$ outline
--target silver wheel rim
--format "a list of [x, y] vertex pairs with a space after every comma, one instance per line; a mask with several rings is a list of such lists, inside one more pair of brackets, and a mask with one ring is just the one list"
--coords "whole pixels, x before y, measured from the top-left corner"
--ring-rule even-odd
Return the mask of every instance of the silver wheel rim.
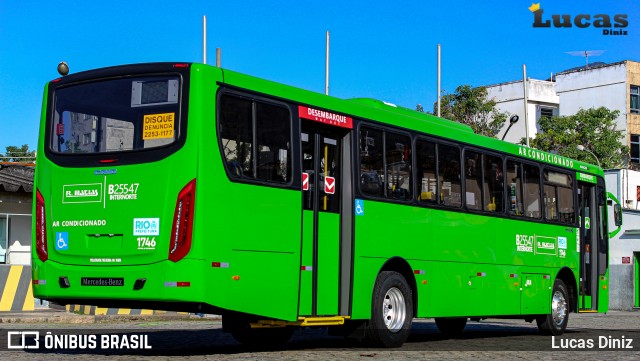
[[406, 318], [406, 306], [403, 294], [398, 288], [393, 287], [388, 290], [385, 295], [383, 301], [382, 315], [385, 324], [388, 329], [393, 332], [397, 332], [401, 330]]
[[552, 304], [552, 314], [554, 323], [557, 327], [561, 327], [564, 322], [567, 315], [567, 303], [564, 296], [562, 292], [558, 290], [556, 290], [553, 295]]

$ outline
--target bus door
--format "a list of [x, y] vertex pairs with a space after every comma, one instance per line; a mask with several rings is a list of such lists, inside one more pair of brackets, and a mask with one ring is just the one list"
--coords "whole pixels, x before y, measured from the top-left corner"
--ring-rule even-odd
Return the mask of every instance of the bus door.
[[580, 273], [579, 288], [578, 309], [583, 312], [596, 312], [600, 302], [604, 301], [605, 294], [601, 295], [599, 289], [600, 277], [604, 278], [607, 267], [607, 257], [606, 218], [606, 201], [604, 191], [604, 185], [588, 183], [580, 181], [578, 185], [578, 196], [580, 220], [579, 242], [580, 258]]
[[351, 162], [350, 129], [324, 124], [317, 121], [303, 120], [301, 135], [303, 207], [303, 221], [300, 300], [299, 316], [326, 316], [343, 314], [348, 304], [350, 281], [351, 238], [350, 221], [344, 218], [351, 211]]

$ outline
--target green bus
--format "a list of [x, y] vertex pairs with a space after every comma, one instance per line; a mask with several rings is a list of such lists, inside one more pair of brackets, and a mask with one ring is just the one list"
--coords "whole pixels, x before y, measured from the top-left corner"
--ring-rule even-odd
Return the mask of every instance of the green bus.
[[502, 317], [536, 321], [542, 333], [560, 335], [566, 328], [570, 312], [607, 312], [608, 261], [607, 198], [602, 170], [592, 165], [475, 134], [467, 126], [372, 99], [338, 99], [203, 64], [187, 63], [151, 63], [103, 68], [70, 75], [49, 82], [45, 87], [37, 157], [33, 253], [33, 296], [60, 303], [222, 314], [224, 330], [243, 343], [286, 342], [298, 326], [328, 326], [331, 333], [368, 339], [372, 344], [397, 348], [408, 338], [413, 318], [434, 318], [439, 329], [448, 335], [462, 332], [469, 318]]

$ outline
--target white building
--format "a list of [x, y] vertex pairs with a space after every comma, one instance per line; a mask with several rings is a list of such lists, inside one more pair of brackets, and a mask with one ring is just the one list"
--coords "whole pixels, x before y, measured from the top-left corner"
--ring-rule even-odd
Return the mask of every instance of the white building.
[[611, 110], [616, 110], [620, 112], [617, 122], [617, 129], [625, 132], [626, 138], [626, 143], [630, 148], [630, 166], [635, 169], [640, 162], [640, 62], [626, 60], [621, 62], [582, 69], [561, 72], [556, 75], [556, 90], [560, 100], [560, 108], [559, 115], [574, 115], [581, 107], [585, 109], [604, 106]]
[[[487, 87], [487, 98], [495, 100], [499, 110], [507, 112], [510, 116], [515, 114], [519, 116], [519, 121], [510, 128], [504, 140], [513, 143], [520, 143], [521, 139], [526, 137], [524, 102], [524, 92], [523, 81], [516, 81], [514, 82], [504, 83], [493, 85]], [[529, 138], [534, 138], [538, 131], [537, 121], [543, 116], [551, 117], [558, 116], [559, 98], [556, 92], [556, 83], [549, 81], [528, 79], [527, 86], [527, 113], [529, 133]], [[505, 125], [497, 136], [501, 139], [505, 134], [509, 121]]]

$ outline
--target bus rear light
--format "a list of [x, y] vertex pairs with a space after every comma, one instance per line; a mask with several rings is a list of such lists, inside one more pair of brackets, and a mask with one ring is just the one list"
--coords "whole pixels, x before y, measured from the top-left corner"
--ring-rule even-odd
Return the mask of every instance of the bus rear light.
[[46, 285], [46, 280], [33, 280], [33, 284], [36, 285]]
[[165, 282], [164, 285], [166, 287], [190, 287], [190, 281], [181, 281], [177, 282]]
[[106, 164], [114, 163], [118, 161], [118, 159], [102, 159], [97, 162], [102, 163], [108, 163]]
[[195, 191], [196, 182], [194, 178], [179, 193], [175, 209], [168, 256], [169, 260], [176, 262], [185, 257], [191, 248], [193, 220], [194, 213]]
[[215, 268], [229, 268], [229, 263], [227, 262], [212, 262], [212, 267]]
[[172, 67], [177, 68], [188, 68], [189, 66], [189, 64], [185, 63], [177, 63]]
[[48, 258], [47, 234], [46, 233], [46, 221], [45, 204], [44, 199], [39, 190], [36, 190], [36, 222], [35, 226], [36, 240], [36, 252], [39, 259], [44, 263]]

